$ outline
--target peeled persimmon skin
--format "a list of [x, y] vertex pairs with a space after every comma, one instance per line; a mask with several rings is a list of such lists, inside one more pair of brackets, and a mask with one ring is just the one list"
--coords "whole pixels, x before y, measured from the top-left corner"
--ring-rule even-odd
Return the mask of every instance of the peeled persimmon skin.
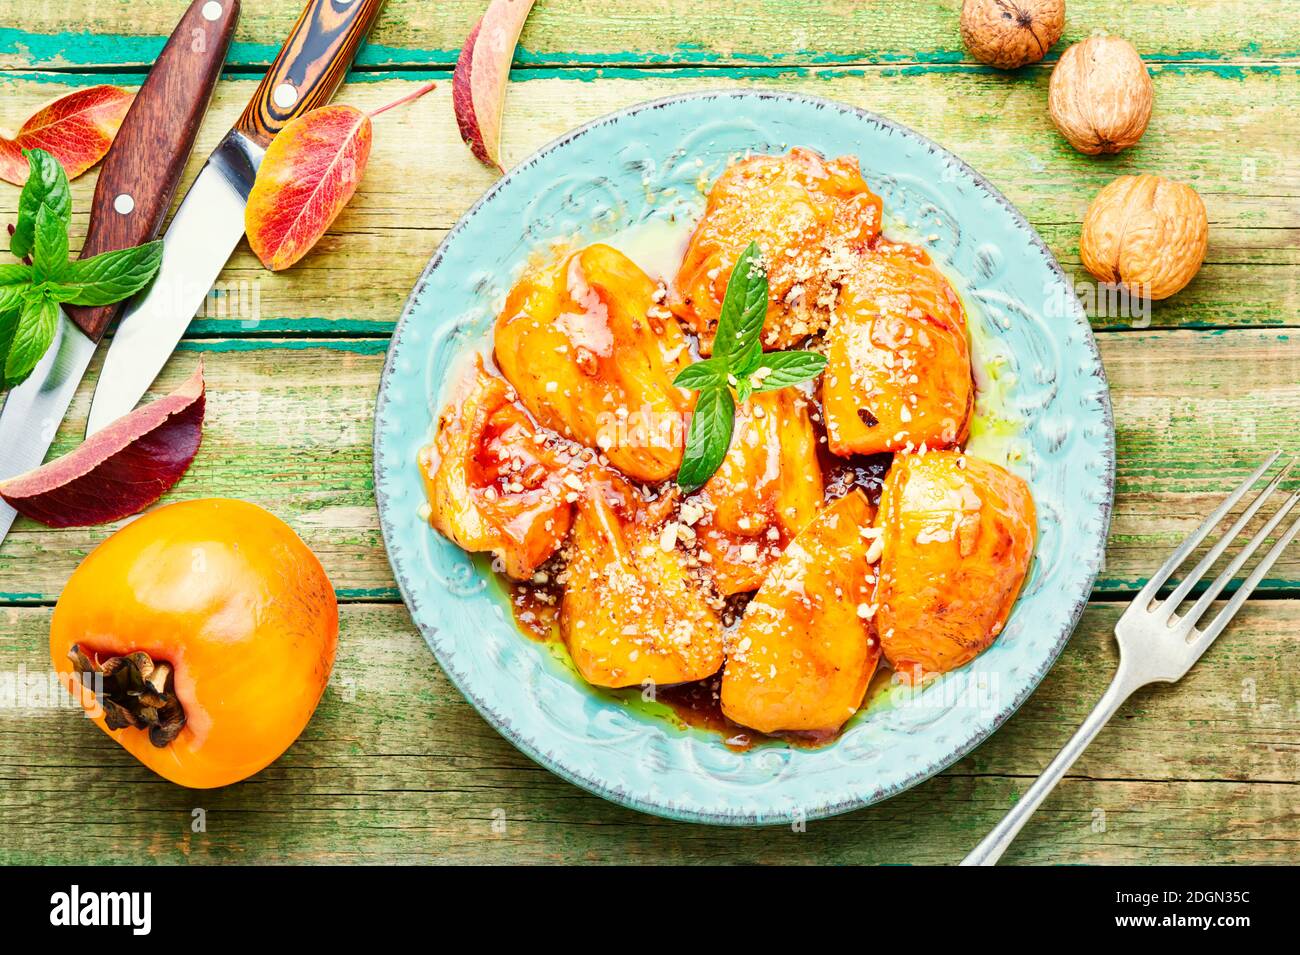
[[[302, 733], [324, 691], [332, 669], [339, 630], [335, 593], [317, 558], [287, 525], [258, 506], [226, 498], [179, 502], [148, 513], [117, 531], [88, 555], [69, 579], [54, 611], [50, 633], [51, 660], [60, 679], [106, 733], [149, 768], [174, 783], [193, 788], [216, 788], [247, 778], [277, 759]], [[186, 725], [168, 745], [156, 748], [143, 728], [108, 729], [92, 690], [77, 679], [68, 655], [74, 644], [98, 660], [142, 651], [173, 666], [174, 690], [186, 714]]]
[[709, 355], [731, 271], [741, 252], [753, 239], [763, 252], [769, 284], [769, 302], [763, 335], [765, 349], [787, 349], [826, 326], [835, 297], [835, 282], [847, 263], [846, 250], [866, 248], [881, 233], [882, 201], [866, 185], [854, 156], [827, 160], [812, 150], [796, 147], [786, 154], [752, 156], [730, 166], [711, 187], [704, 215], [692, 235], [668, 298], [669, 306], [699, 337], [701, 352]]
[[856, 489], [826, 507], [785, 550], [750, 603], [730, 639], [721, 690], [722, 711], [730, 720], [764, 733], [791, 732], [826, 735], [836, 732], [860, 707], [882, 652], [867, 611], [872, 593], [867, 556], [870, 544], [865, 535], [875, 515], [864, 493]]
[[1036, 510], [1025, 480], [996, 465], [957, 450], [897, 455], [884, 484], [877, 518], [884, 542], [876, 597], [879, 607], [876, 618], [885, 655], [894, 669], [908, 678], [946, 672], [969, 662], [986, 649], [1001, 632], [1027, 575], [1036, 539]]
[[859, 264], [843, 287], [827, 337], [828, 364], [821, 383], [829, 450], [838, 455], [865, 454], [951, 447], [964, 441], [975, 395], [965, 314], [960, 299], [923, 250], [907, 245], [883, 242], [859, 258]]

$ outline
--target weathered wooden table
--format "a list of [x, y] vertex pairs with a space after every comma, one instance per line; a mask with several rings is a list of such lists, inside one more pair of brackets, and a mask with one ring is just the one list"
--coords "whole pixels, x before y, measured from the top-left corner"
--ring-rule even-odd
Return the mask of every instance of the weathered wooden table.
[[[322, 557], [342, 600], [339, 661], [322, 705], [303, 736], [282, 759], [247, 782], [218, 791], [185, 791], [154, 776], [76, 714], [12, 692], [17, 679], [47, 670], [46, 624], [67, 575], [109, 529], [49, 531], [22, 520], [0, 550], [0, 735], [0, 862], [557, 862], [562, 861], [957, 862], [1028, 785], [1097, 699], [1116, 659], [1109, 632], [1122, 604], [1166, 553], [1269, 448], [1297, 445], [1300, 404], [1300, 155], [1295, 148], [1300, 99], [1299, 1], [1069, 0], [1067, 36], [1045, 63], [1008, 76], [974, 64], [959, 43], [956, 0], [627, 0], [604, 8], [575, 0], [541, 0], [524, 33], [508, 105], [505, 152], [509, 163], [578, 123], [620, 106], [685, 90], [734, 86], [802, 90], [876, 110], [936, 139], [984, 173], [1025, 212], [1068, 270], [1078, 271], [1078, 223], [1094, 191], [1119, 173], [1155, 171], [1193, 184], [1205, 199], [1212, 227], [1208, 262], [1192, 286], [1142, 320], [1108, 315], [1094, 319], [1118, 418], [1118, 494], [1106, 565], [1083, 623], [1038, 693], [987, 744], [940, 776], [880, 806], [793, 830], [735, 831], [672, 823], [621, 809], [568, 785], [519, 754], [475, 714], [443, 677], [400, 604], [382, 547], [372, 493], [370, 418], [388, 334], [417, 275], [450, 226], [493, 179], [460, 142], [450, 106], [450, 66], [484, 0], [391, 0], [339, 100], [372, 108], [435, 77], [437, 92], [378, 121], [371, 165], [357, 197], [315, 251], [288, 273], [266, 274], [242, 244], [158, 386], [168, 390], [205, 358], [210, 407], [202, 453], [170, 499], [223, 495], [255, 500], [287, 520]], [[1300, 548], [1293, 548], [1247, 611], [1181, 685], [1141, 692], [1085, 754], [1006, 856], [1015, 862], [1296, 862], [1300, 855], [1297, 803], [1300, 744]], [[144, 0], [108, 5], [0, 0], [0, 122], [15, 127], [38, 103], [83, 84], [137, 84], [185, 5], [181, 0]], [[1134, 41], [1154, 74], [1157, 108], [1142, 144], [1116, 159], [1076, 155], [1053, 130], [1044, 107], [1049, 71], [1060, 49], [1101, 27]], [[187, 176], [238, 114], [300, 9], [298, 0], [244, 0], [243, 20]], [[66, 451], [82, 432], [95, 365], [55, 445]], [[74, 228], [83, 231], [95, 172], [74, 182]], [[12, 221], [18, 190], [0, 184], [0, 221]]]

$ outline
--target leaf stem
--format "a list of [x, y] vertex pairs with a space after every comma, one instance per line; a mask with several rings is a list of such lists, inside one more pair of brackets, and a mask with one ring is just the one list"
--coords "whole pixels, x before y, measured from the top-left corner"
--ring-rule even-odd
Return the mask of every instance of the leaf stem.
[[376, 109], [369, 114], [370, 118], [372, 119], [393, 108], [405, 104], [421, 97], [435, 88], [437, 85], [436, 81], [432, 81], [415, 90], [387, 104]]

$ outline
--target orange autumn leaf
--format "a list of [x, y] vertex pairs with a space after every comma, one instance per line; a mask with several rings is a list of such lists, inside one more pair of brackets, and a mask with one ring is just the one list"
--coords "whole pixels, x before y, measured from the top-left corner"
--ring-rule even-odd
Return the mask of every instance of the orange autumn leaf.
[[276, 272], [290, 267], [313, 247], [354, 194], [369, 158], [373, 129], [369, 115], [348, 105], [332, 105], [313, 110], [287, 124], [268, 147], [247, 202], [245, 218], [247, 236], [251, 248], [266, 268]]
[[246, 206], [245, 223], [249, 245], [267, 269], [278, 272], [292, 266], [314, 246], [354, 195], [368, 161], [372, 140], [372, 117], [425, 94], [437, 84], [431, 83], [369, 114], [347, 105], [326, 106], [307, 113], [286, 125], [271, 143], [264, 156]]
[[22, 153], [24, 149], [43, 149], [59, 161], [70, 179], [80, 175], [98, 162], [107, 152], [132, 102], [133, 93], [115, 86], [98, 85], [67, 94], [46, 105], [24, 122], [15, 136], [0, 132], [0, 178], [18, 185], [24, 185], [30, 168]]

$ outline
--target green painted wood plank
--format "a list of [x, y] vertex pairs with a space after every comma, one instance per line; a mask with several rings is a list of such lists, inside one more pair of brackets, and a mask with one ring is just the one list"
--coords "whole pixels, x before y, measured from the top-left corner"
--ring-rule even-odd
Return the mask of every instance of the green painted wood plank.
[[[561, 781], [512, 749], [450, 686], [400, 607], [352, 606], [343, 608], [338, 661], [321, 706], [300, 740], [280, 760], [245, 783], [213, 791], [183, 790], [152, 775], [74, 710], [48, 707], [37, 694], [9, 695], [0, 709], [0, 863], [506, 862], [954, 863], [983, 836], [1057, 751], [1099, 696], [1116, 660], [1110, 635], [1119, 607], [1093, 604], [1062, 657], [1030, 701], [988, 742], [939, 777], [881, 805], [805, 827], [736, 831], [667, 822], [616, 807]], [[1118, 713], [1032, 820], [1006, 857], [1012, 863], [1284, 863], [1294, 861], [1300, 844], [1292, 823], [1300, 732], [1295, 716], [1300, 681], [1293, 660], [1300, 601], [1273, 601], [1249, 608], [1180, 685], [1144, 690]], [[45, 674], [48, 608], [0, 610], [0, 680]], [[195, 809], [204, 810], [206, 832], [191, 831]]]
[[[372, 494], [371, 445], [373, 404], [386, 346], [385, 339], [294, 339], [247, 338], [187, 341], [165, 370], [156, 390], [175, 388], [203, 357], [209, 388], [204, 445], [191, 470], [167, 500], [212, 496], [242, 497], [262, 504], [289, 522], [319, 555], [344, 599], [396, 599], [395, 587], [382, 545]], [[1269, 450], [1294, 446], [1295, 421], [1300, 418], [1300, 336], [1284, 331], [1238, 329], [1227, 332], [1157, 331], [1101, 335], [1100, 342], [1114, 401], [1118, 438], [1117, 501], [1100, 589], [1106, 593], [1130, 593]], [[47, 530], [21, 518], [0, 549], [0, 603], [52, 602], [77, 563], [113, 528]], [[99, 362], [95, 363], [56, 439], [54, 454], [73, 447], [81, 434]], [[1292, 548], [1271, 574], [1264, 587], [1284, 594], [1300, 590], [1300, 548]]]
[[[383, 551], [373, 499], [370, 449], [374, 400], [386, 339], [297, 340], [275, 341], [228, 339], [184, 342], [157, 383], [157, 392], [170, 391], [202, 358], [207, 382], [207, 405], [202, 452], [168, 499], [217, 496], [243, 498], [262, 504], [289, 521], [321, 558], [343, 597], [396, 599], [395, 585]], [[105, 534], [108, 528], [75, 529], [62, 536], [20, 520], [0, 549], [0, 594], [17, 594], [26, 603], [36, 591], [56, 596], [71, 570]], [[80, 440], [103, 353], [101, 349], [57, 436], [52, 454], [63, 452]]]
[[[1077, 264], [1078, 224], [1094, 192], [1117, 174], [1153, 170], [1194, 184], [1205, 197], [1211, 220], [1211, 245], [1207, 266], [1188, 289], [1144, 315], [1097, 315], [1096, 328], [1191, 327], [1294, 325], [1300, 312], [1300, 178], [1295, 175], [1290, 119], [1300, 108], [1300, 64], [1273, 72], [1156, 72], [1157, 112], [1140, 147], [1119, 157], [1100, 159], [1075, 154], [1052, 128], [1045, 111], [1046, 73], [1010, 77], [978, 71], [908, 75], [830, 70], [812, 79], [789, 76], [752, 78], [727, 84], [808, 92], [876, 110], [937, 139], [990, 178], [1032, 221], [1087, 294], [1093, 282]], [[434, 92], [408, 108], [385, 114], [377, 125], [373, 156], [359, 193], [317, 248], [291, 271], [273, 276], [241, 245], [192, 330], [196, 335], [386, 334], [428, 258], [456, 219], [493, 181], [459, 140], [451, 112], [449, 83]], [[603, 79], [593, 82], [548, 76], [514, 84], [508, 104], [505, 151], [511, 163], [581, 122], [644, 99], [716, 86], [711, 78], [640, 69], [634, 79]], [[187, 173], [191, 177], [253, 92], [252, 79], [222, 81]], [[96, 74], [0, 76], [7, 109], [21, 115], [82, 79], [104, 80]], [[345, 85], [340, 99], [365, 107], [378, 106], [409, 90], [415, 80], [405, 76]], [[94, 170], [74, 183], [74, 248], [80, 240], [96, 176]], [[0, 221], [12, 220], [19, 190], [0, 183]]]
[[[627, 0], [607, 9], [573, 0], [543, 0], [530, 15], [517, 58], [520, 65], [641, 67], [651, 65], [839, 65], [859, 63], [954, 63], [968, 60], [958, 29], [959, 0], [914, 0], [901, 17], [895, 4], [854, 0], [739, 0], [723, 5], [704, 5], [683, 0]], [[1299, 50], [1293, 25], [1300, 16], [1300, 2], [1281, 0], [1244, 10], [1235, 0], [1201, 0], [1191, 5], [1175, 0], [1148, 0], [1140, 4], [1098, 0], [1070, 0], [1064, 46], [1100, 28], [1127, 36], [1153, 61], [1293, 59]], [[86, 8], [66, 0], [46, 0], [38, 16], [0, 31], [0, 67], [135, 66], [151, 63], [184, 6], [173, 0], [145, 0]], [[451, 66], [468, 30], [485, 6], [484, 0], [390, 0], [359, 60], [364, 66]], [[297, 0], [245, 4], [230, 60], [241, 67], [268, 64], [300, 10]]]

